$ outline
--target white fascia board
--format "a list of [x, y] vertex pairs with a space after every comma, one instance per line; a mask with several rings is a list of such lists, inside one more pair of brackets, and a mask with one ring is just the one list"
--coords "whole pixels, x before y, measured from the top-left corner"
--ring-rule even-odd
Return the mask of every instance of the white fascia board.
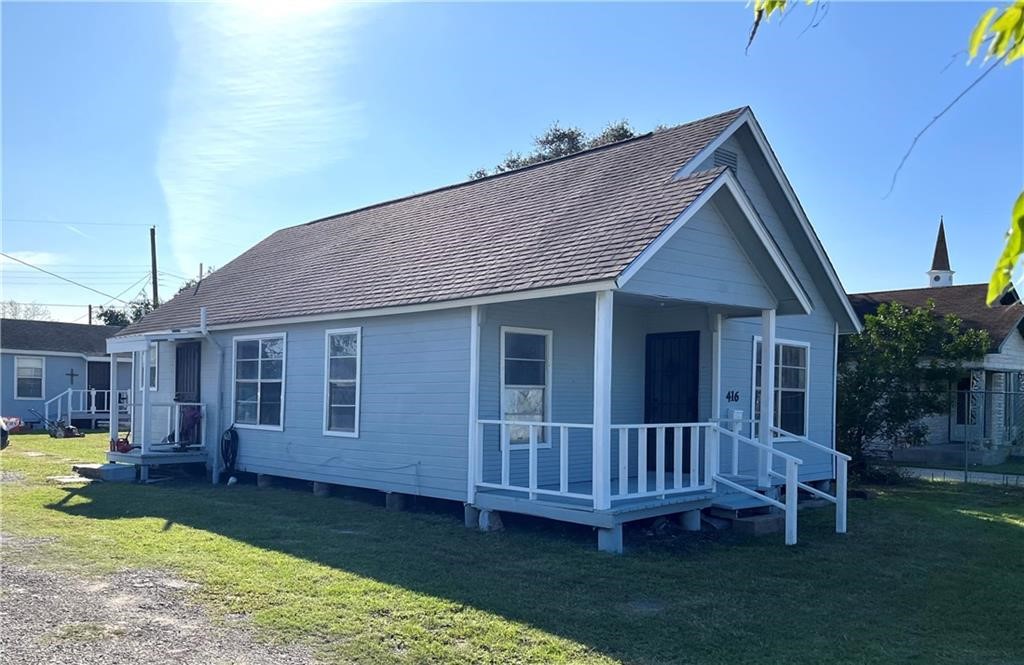
[[825, 272], [833, 289], [838, 297], [854, 331], [859, 333], [864, 328], [849, 302], [846, 292], [834, 268], [798, 199], [792, 186], [758, 122], [751, 111], [747, 109], [736, 118], [719, 136], [685, 164], [675, 175], [675, 179], [681, 179], [689, 176], [728, 139], [742, 126], [748, 126], [793, 211]]
[[623, 272], [618, 280], [619, 287], [624, 286], [705, 204], [724, 186], [728, 189], [773, 262], [800, 304], [805, 314], [809, 314], [813, 310], [813, 306], [787, 262], [740, 185], [731, 171], [727, 169], [708, 186]]
[[[483, 305], [588, 293], [616, 288], [616, 281], [611, 279], [592, 282], [534, 289], [508, 293], [410, 305], [372, 308], [329, 313], [296, 316], [231, 323], [208, 325], [207, 331], [235, 330], [302, 323], [338, 321], [452, 309], [467, 308], [476, 305]], [[202, 333], [197, 331], [188, 333], [166, 331], [160, 332], [139, 333], [130, 339], [142, 338], [166, 340], [177, 334], [181, 338], [187, 337], [196, 338], [203, 337]], [[128, 340], [127, 336], [113, 339]]]

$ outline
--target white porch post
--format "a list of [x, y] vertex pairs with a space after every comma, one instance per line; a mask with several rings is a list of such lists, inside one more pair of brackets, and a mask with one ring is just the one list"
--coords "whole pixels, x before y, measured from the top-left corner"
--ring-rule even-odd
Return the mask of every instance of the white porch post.
[[479, 356], [480, 334], [480, 317], [479, 306], [475, 305], [470, 308], [470, 343], [469, 392], [468, 460], [467, 477], [467, 503], [472, 504], [475, 500], [476, 485], [478, 479], [479, 458], [481, 454], [479, 436], [480, 427], [478, 423], [479, 417]]
[[594, 371], [593, 440], [592, 469], [593, 503], [595, 510], [610, 509], [610, 484], [611, 396], [613, 317], [613, 291], [607, 290], [597, 292], [595, 302]]
[[141, 353], [142, 375], [140, 382], [141, 400], [141, 411], [139, 421], [139, 426], [138, 435], [134, 443], [141, 446], [142, 455], [148, 453], [149, 449], [149, 440], [148, 442], [150, 412], [149, 368], [151, 362], [150, 347], [148, 343]]
[[110, 360], [110, 390], [108, 395], [107, 404], [109, 415], [109, 433], [111, 442], [117, 441], [119, 432], [119, 426], [117, 397], [118, 391], [118, 354], [113, 352], [109, 354]]
[[711, 399], [711, 420], [716, 421], [722, 417], [721, 408], [721, 349], [722, 343], [721, 339], [722, 333], [723, 316], [719, 313], [711, 315], [712, 335]]
[[[771, 428], [774, 423], [774, 400], [775, 382], [774, 378], [776, 313], [774, 309], [762, 310], [761, 399], [760, 403], [759, 440], [762, 444], [772, 446], [773, 438]], [[758, 484], [763, 487], [770, 486], [769, 470], [771, 462], [769, 451], [759, 450]]]

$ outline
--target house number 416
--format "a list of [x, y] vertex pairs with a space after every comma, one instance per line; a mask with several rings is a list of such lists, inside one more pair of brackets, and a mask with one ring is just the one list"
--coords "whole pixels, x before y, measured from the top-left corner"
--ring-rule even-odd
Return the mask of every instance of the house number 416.
[[728, 402], [740, 402], [740, 395], [739, 391], [732, 390], [727, 393], [726, 398]]

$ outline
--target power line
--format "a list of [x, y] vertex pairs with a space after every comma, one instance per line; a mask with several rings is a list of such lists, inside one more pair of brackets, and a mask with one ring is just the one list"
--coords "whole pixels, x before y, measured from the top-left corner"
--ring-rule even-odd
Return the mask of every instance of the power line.
[[59, 279], [106, 297], [123, 302], [120, 298], [98, 290], [71, 279], [62, 276], [34, 265], [23, 260], [0, 251], [0, 256], [2, 256]]
[[2, 221], [16, 223], [45, 224], [83, 226], [114, 226], [145, 227], [152, 226], [151, 224], [135, 222], [110, 222], [76, 221], [43, 219], [4, 217]]

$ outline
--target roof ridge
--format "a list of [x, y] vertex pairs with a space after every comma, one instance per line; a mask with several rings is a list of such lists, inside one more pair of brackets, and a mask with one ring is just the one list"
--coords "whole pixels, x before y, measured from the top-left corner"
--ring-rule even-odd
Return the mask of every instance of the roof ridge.
[[953, 289], [962, 289], [968, 287], [979, 287], [983, 286], [987, 287], [987, 283], [972, 283], [968, 284], [956, 284], [944, 287], [934, 287], [930, 286], [901, 288], [895, 289], [886, 289], [863, 292], [849, 293], [848, 296], [871, 295], [881, 293], [892, 293], [912, 291], [933, 291], [937, 292], [941, 290], [946, 291]]
[[743, 106], [687, 122], [651, 131], [624, 139], [588, 148], [569, 154], [526, 165], [474, 179], [469, 179], [348, 210], [280, 229], [278, 231], [301, 227], [338, 219], [353, 214], [441, 192], [447, 191], [528, 171], [570, 160], [575, 158], [651, 138], [656, 134], [667, 132], [745, 110], [749, 106]]

